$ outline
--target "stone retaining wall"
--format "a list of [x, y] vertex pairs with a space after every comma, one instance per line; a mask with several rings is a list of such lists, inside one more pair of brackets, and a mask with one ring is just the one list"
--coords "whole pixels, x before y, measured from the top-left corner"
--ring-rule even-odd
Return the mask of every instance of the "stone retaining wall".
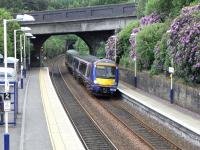
[[[154, 76], [153, 77], [147, 72], [142, 72], [138, 73], [138, 78], [137, 87], [150, 94], [157, 96], [161, 98], [169, 101], [170, 83], [170, 79], [166, 77]], [[178, 83], [174, 83], [174, 103], [180, 106], [188, 109], [199, 114], [200, 114], [200, 88], [196, 88], [190, 87], [189, 86]], [[134, 85], [134, 72], [130, 70], [122, 68], [120, 68], [120, 78], [121, 80], [133, 85]]]

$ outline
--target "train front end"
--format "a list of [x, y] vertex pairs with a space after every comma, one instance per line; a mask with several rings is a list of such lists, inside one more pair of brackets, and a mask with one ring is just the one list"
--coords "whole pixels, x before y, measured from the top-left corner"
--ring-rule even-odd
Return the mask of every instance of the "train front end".
[[94, 64], [93, 75], [93, 92], [100, 95], [110, 95], [114, 94], [117, 90], [118, 83], [119, 79], [119, 73], [117, 65], [112, 61], [105, 59], [100, 61], [99, 61]]

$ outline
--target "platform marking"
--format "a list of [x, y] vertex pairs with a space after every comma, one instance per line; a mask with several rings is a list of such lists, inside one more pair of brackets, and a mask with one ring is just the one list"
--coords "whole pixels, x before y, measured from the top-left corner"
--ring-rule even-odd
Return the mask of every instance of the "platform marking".
[[25, 126], [26, 114], [25, 110], [26, 111], [27, 98], [28, 92], [29, 83], [30, 79], [30, 74], [28, 77], [27, 85], [26, 83], [25, 95], [23, 105], [23, 110], [22, 114], [23, 112], [22, 119], [21, 133], [20, 138], [20, 148], [18, 149], [23, 150], [24, 148], [24, 136]]
[[43, 73], [41, 73], [42, 71], [40, 68], [40, 73], [39, 77], [40, 83], [41, 95], [42, 99], [42, 103], [45, 115], [45, 117], [49, 133], [51, 142], [53, 149], [53, 150], [57, 149], [56, 148], [53, 138], [53, 135], [52, 134], [50, 125], [48, 117], [47, 108], [45, 107], [47, 107], [44, 101], [44, 99], [48, 99], [46, 98], [48, 97], [46, 91], [45, 93], [44, 88], [47, 88], [43, 86], [45, 86], [44, 82], [43, 78], [44, 80], [43, 75]]

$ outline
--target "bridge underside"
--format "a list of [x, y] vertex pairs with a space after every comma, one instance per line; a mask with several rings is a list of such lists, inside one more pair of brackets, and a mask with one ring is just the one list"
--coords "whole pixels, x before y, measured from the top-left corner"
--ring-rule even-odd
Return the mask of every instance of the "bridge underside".
[[[89, 52], [90, 54], [95, 56], [97, 54], [97, 50], [100, 46], [100, 44], [103, 40], [105, 42], [108, 38], [109, 37], [114, 34], [114, 30], [110, 30], [106, 31], [102, 31], [86, 32], [66, 33], [65, 34], [74, 34], [78, 36], [83, 39], [88, 46], [89, 48]], [[59, 34], [42, 34], [40, 35], [35, 35], [36, 37], [36, 39], [31, 39], [31, 41], [33, 44], [34, 49], [31, 54], [31, 66], [33, 67], [37, 67], [41, 66], [41, 62], [43, 58], [42, 52], [43, 50], [41, 49], [43, 44], [50, 36], [54, 35], [58, 35]], [[62, 33], [63, 36], [64, 33]]]
[[97, 54], [97, 50], [100, 46], [100, 44], [103, 40], [105, 42], [108, 38], [110, 36], [114, 34], [116, 30], [120, 29], [124, 27], [130, 22], [134, 20], [136, 18], [129, 17], [131, 18], [128, 17], [124, 18], [117, 18], [107, 19], [91, 20], [87, 21], [59, 22], [55, 23], [35, 24], [28, 24], [30, 25], [28, 26], [32, 28], [32, 32], [36, 37], [36, 39], [33, 39], [32, 42], [34, 46], [34, 50], [31, 55], [31, 66], [33, 67], [42, 65], [41, 64], [41, 57], [42, 51], [41, 53], [41, 48], [43, 44], [50, 36], [55, 35], [74, 34], [78, 36], [84, 40], [88, 46], [90, 50], [90, 54], [92, 55], [96, 55]]

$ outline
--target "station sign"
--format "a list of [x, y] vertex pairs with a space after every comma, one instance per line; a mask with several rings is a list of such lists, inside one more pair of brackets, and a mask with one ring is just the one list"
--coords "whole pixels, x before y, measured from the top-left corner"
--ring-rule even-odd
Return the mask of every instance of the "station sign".
[[4, 100], [4, 111], [7, 112], [11, 110], [11, 101], [9, 100]]
[[174, 72], [174, 67], [169, 67], [169, 73], [173, 74]]

